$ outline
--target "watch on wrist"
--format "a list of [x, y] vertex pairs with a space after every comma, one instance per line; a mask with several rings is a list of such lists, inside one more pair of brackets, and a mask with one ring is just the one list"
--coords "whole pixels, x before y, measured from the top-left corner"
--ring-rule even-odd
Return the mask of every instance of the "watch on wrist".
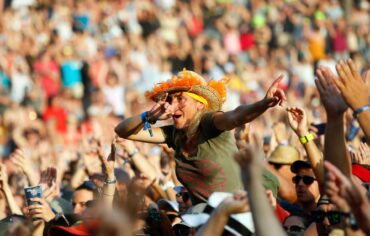
[[313, 140], [314, 140], [314, 135], [311, 133], [308, 134], [302, 137], [300, 137], [300, 142], [303, 144], [305, 144]]

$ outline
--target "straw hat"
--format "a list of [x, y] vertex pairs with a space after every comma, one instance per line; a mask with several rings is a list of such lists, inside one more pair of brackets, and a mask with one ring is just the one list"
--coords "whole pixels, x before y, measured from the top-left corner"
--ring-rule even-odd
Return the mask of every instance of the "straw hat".
[[226, 87], [227, 79], [222, 79], [218, 81], [214, 80], [205, 81], [203, 77], [195, 72], [184, 69], [175, 76], [174, 76], [168, 81], [156, 84], [152, 90], [146, 92], [146, 97], [152, 100], [157, 101], [161, 100], [167, 93], [181, 92], [180, 91], [193, 93], [202, 97], [208, 101], [209, 109], [212, 111], [216, 111], [221, 109], [222, 105], [226, 98]]
[[299, 151], [295, 148], [291, 146], [280, 145], [276, 147], [269, 158], [268, 157], [268, 162], [278, 164], [291, 164], [296, 161], [300, 159]]

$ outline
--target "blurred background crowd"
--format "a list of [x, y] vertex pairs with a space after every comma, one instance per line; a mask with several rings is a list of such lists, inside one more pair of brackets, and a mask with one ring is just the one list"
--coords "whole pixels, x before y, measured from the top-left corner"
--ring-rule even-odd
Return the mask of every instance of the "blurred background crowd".
[[[322, 149], [323, 141], [318, 124], [326, 123], [326, 114], [315, 86], [315, 70], [320, 66], [327, 66], [335, 73], [335, 66], [338, 60], [351, 58], [361, 72], [370, 68], [370, 3], [365, 0], [341, 1], [335, 0], [155, 0], [1, 0], [0, 16], [0, 149], [1, 163], [0, 226], [1, 234], [10, 233], [15, 235], [31, 233], [33, 227], [13, 222], [23, 222], [22, 216], [15, 219], [15, 215], [29, 215], [23, 188], [30, 185], [44, 184], [50, 211], [41, 213], [46, 225], [58, 215], [82, 214], [99, 193], [104, 181], [104, 159], [111, 151], [110, 146], [114, 137], [114, 127], [122, 119], [149, 109], [152, 105], [143, 95], [157, 83], [169, 79], [184, 68], [198, 72], [206, 78], [216, 79], [229, 78], [228, 93], [224, 111], [259, 100], [265, 95], [266, 88], [277, 75], [284, 74], [285, 78], [280, 85], [287, 95], [289, 105], [305, 109], [310, 130], [315, 133], [317, 146]], [[181, 222], [180, 217], [191, 205], [185, 189], [180, 187], [174, 172], [173, 152], [165, 146], [138, 143], [117, 139], [115, 173], [117, 180], [116, 202], [127, 212], [126, 216], [117, 211], [101, 218], [101, 222], [108, 222], [104, 231], [94, 231], [98, 235], [113, 229], [123, 235], [130, 235], [128, 228], [155, 235], [172, 235], [171, 226]], [[275, 158], [270, 167], [281, 171], [280, 167], [302, 158], [306, 153], [290, 128], [284, 109], [275, 109], [235, 132], [240, 143], [247, 142], [263, 148], [265, 156]], [[347, 111], [345, 118], [347, 147], [354, 162], [364, 165], [370, 164], [370, 153], [358, 124]], [[276, 150], [281, 144], [296, 148], [298, 157], [289, 160], [292, 150]], [[139, 161], [131, 160], [127, 153], [138, 147], [142, 156]], [[195, 230], [183, 223], [176, 228], [178, 234]], [[160, 211], [152, 213], [150, 206], [154, 203], [166, 210], [165, 217]], [[294, 193], [284, 200], [293, 204], [298, 199]], [[294, 191], [295, 183], [289, 183]], [[306, 230], [307, 223], [300, 226]], [[133, 222], [129, 219], [142, 219]]]

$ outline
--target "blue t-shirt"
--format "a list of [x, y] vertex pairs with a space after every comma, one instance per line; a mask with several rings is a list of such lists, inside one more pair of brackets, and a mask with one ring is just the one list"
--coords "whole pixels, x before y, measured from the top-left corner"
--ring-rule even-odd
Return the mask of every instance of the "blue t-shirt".
[[9, 91], [10, 87], [10, 78], [4, 73], [6, 72], [0, 71], [0, 83], [4, 91]]
[[88, 28], [90, 20], [88, 15], [84, 14], [79, 15], [75, 14], [73, 18], [74, 18], [74, 25], [77, 30], [84, 31]]
[[67, 87], [72, 87], [77, 84], [80, 84], [82, 80], [81, 67], [82, 69], [82, 63], [78, 61], [67, 61], [63, 63], [62, 62], [61, 69], [63, 86], [69, 88]]

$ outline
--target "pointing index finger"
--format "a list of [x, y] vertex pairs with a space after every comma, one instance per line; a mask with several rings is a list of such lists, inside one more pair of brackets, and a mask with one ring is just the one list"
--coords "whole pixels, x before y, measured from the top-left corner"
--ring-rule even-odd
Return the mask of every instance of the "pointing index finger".
[[284, 77], [283, 73], [282, 75], [281, 73], [278, 77], [278, 78], [275, 79], [272, 84], [271, 87], [274, 87], [278, 86], [278, 85]]

